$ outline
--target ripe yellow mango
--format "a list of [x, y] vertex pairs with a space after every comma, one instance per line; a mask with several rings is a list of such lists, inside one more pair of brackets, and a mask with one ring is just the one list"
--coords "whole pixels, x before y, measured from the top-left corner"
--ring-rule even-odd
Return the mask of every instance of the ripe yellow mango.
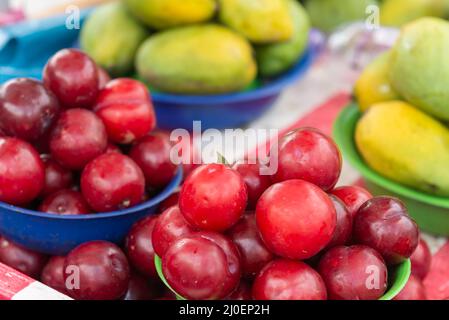
[[222, 23], [233, 29], [243, 35], [252, 42], [261, 44], [286, 41], [292, 39], [294, 32], [294, 24], [290, 14], [288, 4], [286, 0], [219, 0], [219, 18]]
[[94, 59], [97, 63], [108, 71], [112, 76], [123, 76], [128, 74], [133, 70], [135, 55], [139, 46], [149, 35], [148, 30], [131, 16], [120, 2], [113, 2], [99, 7], [89, 16], [82, 29], [80, 39], [81, 48]]
[[400, 101], [391, 101], [376, 104], [367, 110], [357, 124], [355, 134], [355, 142], [360, 153], [370, 167], [384, 176], [397, 182], [428, 193], [443, 196], [449, 196], [449, 173], [447, 169], [449, 161], [449, 130], [438, 121], [411, 105]]

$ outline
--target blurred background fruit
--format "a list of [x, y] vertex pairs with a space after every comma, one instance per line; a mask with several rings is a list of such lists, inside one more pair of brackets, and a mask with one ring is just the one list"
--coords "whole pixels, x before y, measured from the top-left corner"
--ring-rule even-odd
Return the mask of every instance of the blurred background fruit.
[[213, 24], [186, 27], [161, 32], [146, 40], [139, 50], [136, 60], [137, 72], [142, 79], [158, 90], [186, 94], [214, 94], [241, 90], [250, 84], [256, 77], [256, 64], [252, 56], [252, 50], [248, 42], [238, 34], [221, 26]]
[[254, 43], [263, 43], [281, 42], [289, 40], [293, 37], [294, 31], [294, 23], [288, 7], [287, 1], [283, 0], [258, 0], [254, 1], [240, 0], [218, 0], [219, 6], [219, 19], [222, 23], [240, 33]]
[[449, 130], [436, 120], [408, 104], [400, 101], [391, 101], [373, 105], [359, 120], [354, 137], [359, 151], [369, 166], [390, 179], [426, 192], [443, 196], [449, 196], [449, 179], [448, 172], [445, 168], [449, 160]]
[[[299, 1], [292, 0], [223, 1], [213, 0], [168, 1], [152, 0], [145, 1], [118, 0], [79, 12], [75, 6], [68, 6], [65, 15], [39, 21], [35, 24], [25, 21], [20, 27], [24, 29], [18, 34], [13, 33], [0, 52], [0, 80], [23, 76], [40, 78], [40, 69], [54, 52], [62, 48], [77, 47], [89, 54], [97, 64], [114, 78], [129, 77], [142, 80], [152, 92], [155, 110], [160, 120], [158, 127], [164, 129], [182, 128], [191, 129], [192, 120], [202, 120], [204, 131], [208, 128], [227, 128], [245, 125], [259, 117], [275, 104], [285, 88], [304, 75], [317, 56], [324, 38], [315, 30], [310, 30], [310, 22]], [[206, 38], [194, 35], [187, 35], [187, 30], [204, 29], [211, 24], [224, 31], [220, 35], [215, 34]], [[152, 43], [167, 33], [178, 35], [162, 46], [158, 40], [156, 55], [147, 53], [153, 49]], [[229, 8], [226, 18], [220, 19], [225, 8]], [[70, 3], [70, 0], [48, 0], [53, 3], [60, 2]], [[162, 47], [171, 50], [169, 54], [161, 54]], [[143, 57], [136, 53], [147, 52]], [[101, 79], [101, 89], [106, 84]], [[231, 36], [224, 40], [225, 33]], [[219, 112], [221, 117], [214, 116]]]
[[361, 112], [365, 111], [372, 105], [376, 103], [381, 102], [401, 99], [392, 87], [389, 78], [390, 65], [389, 60], [390, 62], [391, 52], [385, 52], [372, 61], [364, 70], [355, 84], [354, 91], [354, 95], [358, 102]]
[[308, 44], [310, 26], [310, 22], [306, 12], [300, 3], [295, 0], [287, 0], [289, 10], [294, 26], [293, 36], [290, 40], [281, 43], [256, 46], [256, 55], [259, 71], [260, 74], [265, 77], [275, 76], [287, 70], [296, 62], [306, 49]]
[[123, 0], [130, 13], [136, 17], [147, 26], [157, 29], [164, 29], [189, 24], [203, 22], [210, 20], [214, 15], [217, 7], [216, 0], [148, 0], [144, 1], [140, 0]]
[[446, 0], [383, 0], [380, 9], [381, 16], [380, 20], [383, 25], [390, 26], [399, 27], [418, 18], [427, 16], [442, 17], [448, 16], [449, 2]]
[[82, 29], [80, 41], [82, 49], [90, 55], [97, 63], [108, 71], [112, 76], [118, 76], [127, 74], [134, 70], [134, 58], [138, 48], [150, 33], [128, 13], [123, 4], [119, 2], [115, 2], [98, 8], [88, 19]]
[[447, 58], [449, 55], [449, 22], [436, 18], [422, 18], [408, 24], [403, 28], [400, 36], [396, 44], [392, 50], [392, 54], [390, 62], [390, 80], [395, 90], [411, 104], [429, 114], [443, 120], [449, 120], [449, 109], [448, 105], [449, 97], [448, 85], [449, 77], [449, 64]]
[[445, 58], [449, 53], [449, 22], [439, 18], [425, 17], [404, 25], [394, 46], [373, 60], [362, 72], [355, 85], [354, 95], [360, 109], [363, 113], [357, 124], [354, 138], [359, 152], [368, 165], [382, 175], [392, 180], [426, 193], [445, 197], [449, 196], [449, 179], [444, 168], [449, 160], [449, 132], [444, 122], [449, 118], [449, 96], [447, 92], [447, 79], [449, 79], [449, 65]]

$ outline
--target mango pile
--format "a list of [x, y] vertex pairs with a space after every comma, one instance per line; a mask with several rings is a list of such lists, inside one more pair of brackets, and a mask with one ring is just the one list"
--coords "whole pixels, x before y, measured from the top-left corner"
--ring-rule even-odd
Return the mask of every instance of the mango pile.
[[430, 194], [449, 197], [449, 130], [447, 126], [449, 118], [449, 22], [440, 18], [427, 17], [419, 19], [404, 26], [396, 43], [392, 49], [380, 56], [365, 69], [355, 85], [355, 95], [363, 115], [356, 126], [355, 139], [358, 150], [368, 165], [381, 174], [390, 179]]
[[300, 59], [307, 47], [310, 23], [307, 13], [297, 0], [123, 0], [107, 4], [97, 8], [86, 21], [81, 32], [81, 48], [86, 52], [101, 66], [115, 77], [134, 75], [154, 89], [158, 91], [180, 94], [218, 94], [242, 91], [252, 86], [257, 78], [270, 78], [278, 76], [289, 69]]
[[384, 26], [395, 27], [400, 27], [419, 18], [431, 16], [432, 17], [446, 18], [449, 17], [449, 0], [343, 0], [305, 0], [305, 7], [310, 16], [313, 26], [326, 32], [330, 32], [342, 25], [356, 21], [365, 21], [374, 11], [368, 9], [375, 5], [378, 9], [380, 24]]

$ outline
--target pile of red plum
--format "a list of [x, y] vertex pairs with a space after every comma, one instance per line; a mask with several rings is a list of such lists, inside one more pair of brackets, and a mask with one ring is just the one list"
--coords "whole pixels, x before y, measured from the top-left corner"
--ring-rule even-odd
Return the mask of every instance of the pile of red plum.
[[[200, 165], [187, 175], [180, 190], [161, 204], [157, 215], [149, 215], [134, 225], [121, 247], [105, 241], [94, 241], [80, 245], [63, 257], [47, 257], [0, 238], [0, 262], [11, 266], [76, 299], [175, 299], [174, 293], [162, 285], [155, 268], [155, 254], [161, 259], [162, 273], [170, 287], [180, 296], [188, 300], [217, 299], [244, 300], [375, 300], [383, 296], [391, 284], [389, 269], [412, 257], [413, 275], [397, 299], [426, 299], [421, 280], [429, 270], [430, 252], [403, 203], [392, 197], [374, 197], [363, 188], [354, 186], [335, 187], [340, 176], [342, 164], [340, 152], [332, 139], [314, 128], [300, 128], [281, 137], [272, 161], [277, 161], [278, 170], [271, 176], [261, 174], [261, 165], [243, 162], [230, 165], [217, 163]], [[147, 88], [136, 80], [124, 78], [113, 80], [86, 55], [78, 50], [66, 49], [57, 53], [48, 61], [43, 74], [43, 82], [24, 78], [11, 80], [0, 86], [0, 202], [57, 215], [79, 215], [120, 210], [134, 206], [150, 198], [173, 179], [178, 167], [170, 161], [171, 142], [168, 133], [156, 130], [156, 118]], [[71, 285], [73, 266], [79, 271], [79, 286]]]

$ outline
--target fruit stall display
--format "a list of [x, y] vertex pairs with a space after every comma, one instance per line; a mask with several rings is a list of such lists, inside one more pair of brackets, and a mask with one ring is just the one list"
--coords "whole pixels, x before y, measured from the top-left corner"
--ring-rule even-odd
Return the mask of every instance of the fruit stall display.
[[[219, 154], [217, 163], [178, 166], [171, 162], [170, 153], [174, 144], [167, 131], [161, 131], [152, 96], [163, 92], [181, 97], [196, 95], [209, 96], [247, 92], [292, 69], [307, 49], [309, 30], [308, 14], [297, 0], [260, 0], [254, 8], [246, 1], [219, 0], [181, 1], [188, 10], [177, 11], [181, 2], [165, 0], [164, 4], [175, 11], [168, 16], [158, 0], [141, 1], [123, 0], [94, 9], [81, 30], [80, 49], [64, 49], [53, 54], [42, 71], [41, 80], [16, 77], [0, 85], [0, 298], [12, 298], [3, 291], [1, 273], [13, 274], [17, 270], [70, 298], [78, 300], [148, 300], [152, 299], [231, 300], [425, 300], [427, 294], [423, 282], [431, 268], [432, 254], [418, 227], [429, 227], [405, 194], [376, 189], [367, 177], [366, 186], [338, 185], [343, 165], [340, 148], [353, 164], [354, 153], [370, 169], [386, 179], [444, 203], [448, 192], [443, 169], [446, 153], [445, 85], [431, 81], [436, 74], [445, 77], [445, 46], [448, 21], [429, 17], [405, 26], [396, 46], [369, 65], [355, 86], [356, 105], [345, 110], [335, 126], [336, 144], [326, 132], [299, 124], [279, 136], [279, 144], [271, 146], [271, 163], [278, 162], [278, 170], [273, 175], [261, 175], [261, 164], [241, 162], [229, 164]], [[410, 19], [422, 14], [442, 17], [438, 0], [432, 9], [417, 9], [418, 1], [410, 1]], [[337, 10], [337, 2], [310, 0], [305, 4], [315, 26], [313, 12], [322, 2]], [[349, 109], [353, 121], [350, 127], [343, 120]], [[29, 278], [18, 276], [17, 282], [34, 283]], [[326, 22], [322, 29], [334, 28], [334, 22]], [[340, 14], [329, 15], [341, 24]], [[438, 29], [438, 40], [429, 35]], [[428, 154], [434, 155], [431, 166], [428, 162]], [[393, 6], [386, 0], [381, 5]], [[365, 6], [378, 1], [365, 1]], [[432, 225], [448, 225], [441, 221]], [[417, 45], [411, 52], [409, 44]], [[429, 60], [429, 48], [434, 51]]]

